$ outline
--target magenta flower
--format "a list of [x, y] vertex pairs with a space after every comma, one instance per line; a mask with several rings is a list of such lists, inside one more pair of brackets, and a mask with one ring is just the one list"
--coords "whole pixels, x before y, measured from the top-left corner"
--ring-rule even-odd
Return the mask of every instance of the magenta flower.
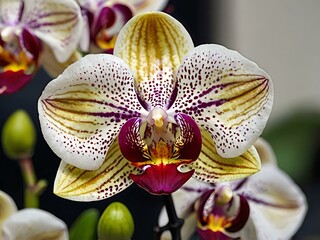
[[80, 31], [82, 24], [81, 12], [77, 4], [71, 0], [57, 0], [53, 1], [47, 0], [4, 0], [0, 2], [0, 93], [13, 93], [17, 91], [32, 79], [38, 69], [41, 62], [40, 58], [46, 58], [46, 51], [52, 51], [57, 61], [62, 62], [67, 60], [78, 44], [80, 37]]
[[178, 21], [166, 14], [157, 12], [139, 14], [131, 19], [120, 32], [115, 44], [114, 55], [103, 54], [88, 55], [68, 67], [59, 77], [48, 84], [38, 102], [38, 108], [42, 132], [50, 147], [62, 160], [56, 179], [54, 191], [59, 196], [75, 200], [84, 201], [96, 200], [112, 196], [128, 187], [133, 181], [141, 187], [154, 194], [166, 194], [176, 191], [191, 177], [207, 182], [215, 182], [235, 179], [253, 174], [260, 169], [260, 159], [252, 144], [262, 132], [271, 110], [273, 98], [273, 87], [269, 76], [254, 63], [243, 57], [238, 53], [215, 44], [203, 45], [194, 48], [191, 38], [183, 26]]

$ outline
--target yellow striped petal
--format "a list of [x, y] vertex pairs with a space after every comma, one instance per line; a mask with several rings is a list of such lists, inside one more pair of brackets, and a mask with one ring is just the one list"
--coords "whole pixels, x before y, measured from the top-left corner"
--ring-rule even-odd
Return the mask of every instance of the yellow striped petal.
[[160, 106], [168, 108], [172, 102], [171, 96], [176, 85], [175, 75], [177, 70], [183, 59], [189, 51], [193, 49], [193, 44], [190, 36], [183, 26], [176, 20], [167, 14], [159, 12], [149, 12], [140, 14], [131, 19], [123, 28], [119, 34], [118, 38], [115, 45], [114, 54], [124, 60], [134, 72], [135, 80], [135, 87], [142, 102], [145, 108], [149, 110], [153, 107]]
[[195, 170], [193, 177], [201, 181], [206, 182], [221, 182], [233, 180], [249, 176], [259, 171], [261, 167], [261, 164], [259, 156], [257, 152], [253, 146], [248, 149], [245, 153], [240, 156], [233, 158], [224, 158], [219, 155], [216, 150], [215, 144], [210, 135], [206, 130], [202, 130], [202, 150], [199, 157], [196, 161], [191, 164], [193, 169]]
[[183, 112], [193, 117], [198, 124], [208, 130], [215, 141], [218, 154], [227, 158], [239, 156], [247, 150], [253, 144], [263, 131], [271, 111], [273, 100], [273, 87], [272, 82], [269, 76], [253, 62], [245, 58], [238, 53], [218, 45], [211, 44], [198, 46], [187, 56], [178, 71], [177, 75], [179, 88], [177, 97], [172, 108], [167, 112]]
[[54, 185], [54, 193], [60, 197], [76, 201], [92, 201], [99, 200], [110, 197], [122, 191], [132, 184], [133, 181], [129, 178], [130, 173], [139, 174], [140, 170], [134, 167], [125, 159], [123, 157], [119, 149], [118, 141], [115, 141], [111, 146], [106, 157], [104, 162], [99, 169], [92, 171], [84, 170], [77, 168], [62, 161], [58, 170]]
[[[11, 215], [17, 211], [17, 207], [13, 199], [6, 193], [0, 190], [0, 228], [1, 228], [4, 221]], [[0, 234], [0, 239], [1, 237], [1, 232]]]

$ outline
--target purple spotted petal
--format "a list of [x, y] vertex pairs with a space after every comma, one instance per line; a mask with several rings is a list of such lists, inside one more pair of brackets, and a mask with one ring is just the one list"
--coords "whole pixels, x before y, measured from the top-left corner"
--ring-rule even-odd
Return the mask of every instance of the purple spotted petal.
[[190, 36], [186, 30], [177, 20], [166, 14], [159, 12], [150, 12], [138, 15], [131, 19], [122, 29], [117, 39], [114, 50], [114, 54], [124, 60], [134, 72], [135, 80], [135, 87], [139, 99], [144, 108], [149, 111], [155, 107], [160, 106], [165, 109], [169, 108], [176, 94], [176, 72], [186, 54], [194, 47]]
[[40, 39], [51, 48], [59, 62], [63, 62], [67, 60], [74, 51], [80, 40], [83, 25], [81, 13], [79, 5], [74, 1], [57, 0], [53, 1], [47, 0], [24, 0], [24, 7], [21, 21], [24, 26], [28, 28]]
[[273, 99], [273, 87], [270, 77], [254, 63], [246, 59], [236, 52], [227, 49], [218, 45], [211, 44], [198, 46], [192, 51], [188, 55], [180, 67], [177, 74], [178, 84], [178, 95], [172, 107], [167, 113], [174, 114], [174, 112], [183, 112], [193, 117], [199, 125], [203, 127], [210, 133], [216, 144], [218, 154], [224, 157], [229, 158], [239, 156], [249, 148], [260, 135], [265, 126], [271, 110]]
[[76, 201], [96, 201], [111, 197], [129, 187], [133, 182], [130, 178], [130, 173], [139, 174], [141, 170], [131, 165], [122, 155], [119, 149], [118, 141], [114, 141], [110, 147], [104, 162], [98, 169], [93, 171], [83, 170], [67, 164], [62, 161], [59, 167], [54, 184], [54, 193], [59, 196], [68, 199]]
[[69, 66], [57, 79], [53, 80], [48, 84], [39, 100], [38, 105], [39, 116], [43, 134], [50, 147], [64, 161], [79, 168], [89, 170], [97, 169], [102, 163], [110, 145], [117, 135], [123, 123], [131, 118], [146, 114], [142, 112], [142, 108], [137, 100], [133, 87], [133, 77], [131, 72], [125, 63], [115, 56], [106, 54], [99, 54], [95, 55], [88, 55], [82, 58], [77, 62]]

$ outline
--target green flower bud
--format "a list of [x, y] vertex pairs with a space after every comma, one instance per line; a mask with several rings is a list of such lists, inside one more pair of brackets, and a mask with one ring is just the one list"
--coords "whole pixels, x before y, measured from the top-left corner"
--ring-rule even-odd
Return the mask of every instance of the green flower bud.
[[130, 212], [127, 207], [123, 204], [119, 202], [113, 202], [106, 208], [101, 217], [98, 224], [98, 240], [130, 240], [134, 232], [134, 224], [132, 216]]
[[19, 159], [32, 156], [35, 143], [36, 139], [36, 133], [35, 128], [31, 119], [27, 113], [23, 110], [17, 110], [8, 118], [4, 125], [2, 132], [2, 144], [3, 150], [7, 157], [13, 159]]

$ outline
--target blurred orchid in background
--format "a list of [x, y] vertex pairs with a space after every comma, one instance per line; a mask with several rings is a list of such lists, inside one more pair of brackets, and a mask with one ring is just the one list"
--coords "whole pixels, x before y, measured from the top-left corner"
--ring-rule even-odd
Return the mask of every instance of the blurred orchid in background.
[[80, 59], [83, 56], [89, 53], [113, 53], [115, 41], [121, 29], [129, 19], [130, 19], [135, 15], [142, 12], [160, 10], [164, 9], [168, 2], [168, 0], [77, 0], [77, 2], [80, 6], [82, 13], [82, 17], [84, 20], [84, 26], [81, 30], [81, 36], [78, 48], [73, 53], [67, 61], [60, 63], [54, 60], [54, 57], [52, 51], [47, 51], [51, 56], [44, 58], [42, 63], [47, 73], [52, 77], [56, 77], [63, 72], [66, 67]]
[[64, 222], [53, 215], [43, 210], [31, 208], [28, 208], [18, 211], [16, 206], [13, 200], [9, 195], [4, 192], [0, 190], [0, 238], [4, 240], [14, 240], [18, 239], [31, 240], [37, 239], [42, 240], [52, 239], [53, 240], [68, 240], [68, 230], [66, 225]]
[[62, 160], [56, 178], [54, 191], [58, 196], [79, 201], [91, 201], [109, 197], [125, 189], [134, 181], [141, 187], [154, 194], [168, 194], [177, 190], [191, 177], [207, 182], [216, 182], [236, 179], [253, 174], [260, 169], [260, 159], [252, 145], [263, 131], [272, 107], [273, 97], [273, 87], [269, 76], [254, 63], [235, 52], [218, 45], [202, 45], [194, 48], [190, 35], [179, 22], [165, 13], [153, 12], [139, 14], [131, 19], [121, 31], [116, 41], [113, 55], [106, 54], [88, 55], [68, 67], [63, 74], [48, 84], [38, 102], [39, 119], [44, 137], [51, 148]]
[[85, 21], [85, 27], [80, 46], [83, 52], [97, 53], [101, 52], [112, 53], [117, 36], [121, 29], [129, 19], [130, 19], [136, 14], [145, 11], [149, 11], [162, 10], [169, 0], [160, 0], [156, 1], [152, 0], [139, 0], [141, 1], [133, 0], [78, 0], [82, 10]]
[[[199, 237], [204, 240], [219, 239], [255, 239], [259, 240], [274, 239], [281, 239], [286, 240], [291, 238], [299, 228], [303, 221], [306, 213], [307, 207], [306, 199], [303, 193], [290, 177], [278, 168], [273, 151], [269, 144], [264, 139], [259, 139], [255, 144], [262, 161], [262, 167], [261, 171], [247, 178], [239, 180], [211, 185], [207, 184], [191, 179], [180, 189], [172, 195], [175, 203], [176, 203], [178, 215], [186, 219], [186, 223], [182, 229], [183, 239], [189, 239], [196, 229]], [[160, 225], [165, 225], [167, 218], [164, 209], [159, 218]], [[161, 239], [166, 240], [171, 239], [169, 235], [163, 234]]]
[[0, 93], [13, 93], [17, 91], [33, 78], [41, 63], [41, 59], [46, 57], [47, 51], [52, 51], [56, 61], [63, 62], [67, 60], [74, 51], [79, 43], [82, 26], [82, 20], [80, 8], [75, 1], [71, 0], [0, 0]]

